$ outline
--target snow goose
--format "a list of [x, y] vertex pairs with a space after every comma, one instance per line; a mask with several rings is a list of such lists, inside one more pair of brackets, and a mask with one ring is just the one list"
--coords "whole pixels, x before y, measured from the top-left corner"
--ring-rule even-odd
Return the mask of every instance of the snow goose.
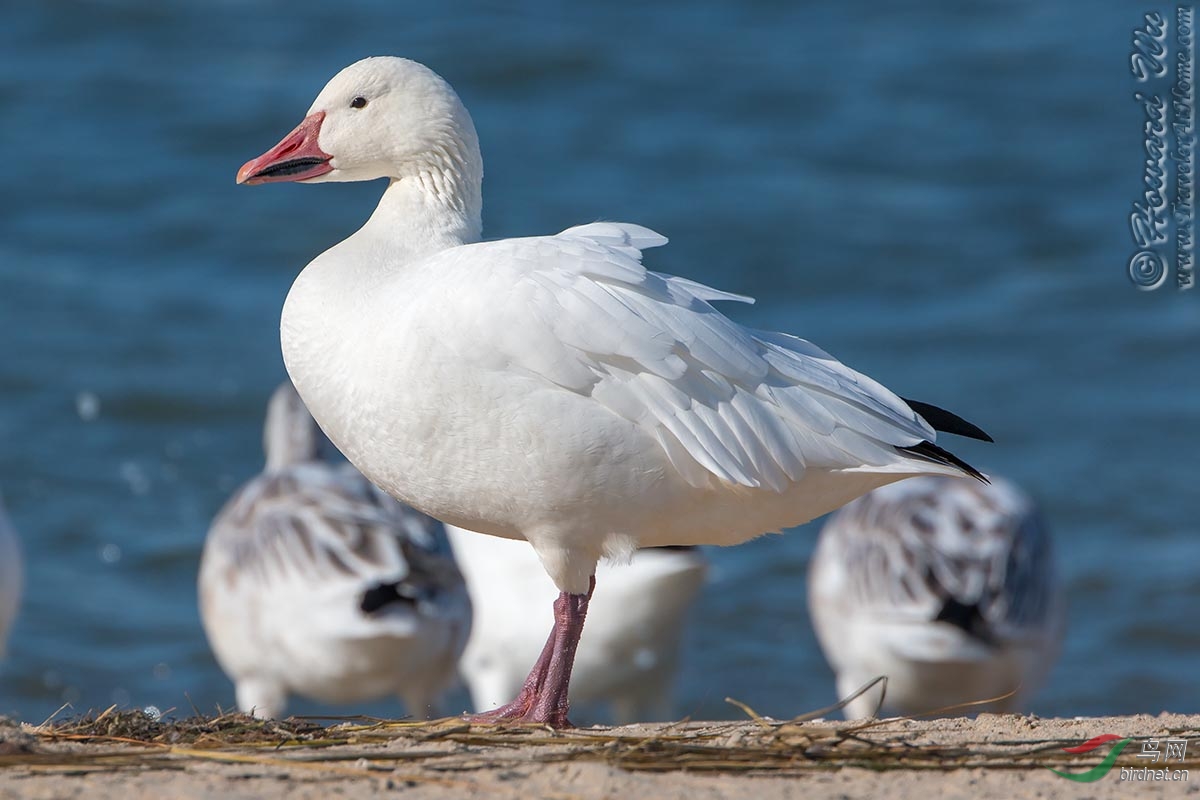
[[240, 167], [239, 183], [388, 180], [382, 199], [363, 227], [313, 260], [295, 280], [283, 308], [281, 338], [286, 366], [301, 396], [333, 443], [373, 482], [395, 497], [443, 521], [494, 536], [529, 541], [559, 591], [551, 634], [516, 700], [486, 717], [566, 726], [569, 676], [600, 556], [628, 557], [637, 547], [696, 544], [729, 545], [817, 517], [876, 487], [917, 474], [981, 475], [935, 443], [934, 427], [981, 437], [982, 431], [932, 406], [907, 402], [805, 340], [743, 327], [712, 308], [711, 301], [749, 299], [644, 269], [641, 251], [667, 243], [663, 236], [635, 224], [591, 223], [548, 236], [480, 242], [482, 162], [474, 124], [452, 87], [428, 68], [403, 58], [368, 58], [343, 69], [320, 92], [303, 121], [276, 146]]
[[[698, 547], [639, 549], [628, 564], [601, 563], [597, 569], [598, 591], [590, 603], [587, 624], [582, 633], [570, 684], [570, 703], [594, 709], [607, 705], [617, 724], [665, 720], [672, 716], [672, 688], [677, 670], [683, 630], [690, 607], [700, 593], [708, 563]], [[446, 528], [457, 560], [467, 582], [475, 614], [471, 635], [459, 665], [477, 712], [495, 708], [510, 700], [522, 687], [526, 671], [541, 651], [544, 627], [530, 623], [548, 613], [558, 592], [528, 543], [487, 536], [452, 526]]]
[[398, 694], [411, 715], [427, 717], [441, 691], [456, 679], [456, 661], [467, 641], [470, 624], [469, 598], [440, 523], [404, 507], [372, 485], [349, 465], [321, 461], [322, 435], [290, 384], [283, 384], [270, 399], [264, 436], [267, 459], [265, 471], [238, 490], [215, 518], [204, 547], [199, 577], [201, 619], [217, 660], [235, 684], [238, 708], [264, 718], [279, 718], [291, 692], [332, 704], [359, 702]]
[[4, 507], [0, 503], [0, 657], [4, 657], [9, 633], [17, 615], [23, 586], [23, 565], [20, 548], [17, 536], [5, 513]]
[[[1063, 598], [1055, 575], [1050, 537], [1030, 499], [1007, 481], [993, 479], [991, 484], [941, 477], [922, 477], [880, 488], [840, 510], [825, 524], [809, 569], [809, 611], [822, 648], [837, 677], [837, 688], [843, 698], [881, 674], [888, 677], [882, 708], [890, 712], [912, 715], [1015, 693], [995, 703], [955, 711], [1020, 711], [1037, 690], [1057, 656], [1063, 631]], [[870, 716], [881, 703], [878, 690], [852, 700], [844, 710], [848, 719]]]

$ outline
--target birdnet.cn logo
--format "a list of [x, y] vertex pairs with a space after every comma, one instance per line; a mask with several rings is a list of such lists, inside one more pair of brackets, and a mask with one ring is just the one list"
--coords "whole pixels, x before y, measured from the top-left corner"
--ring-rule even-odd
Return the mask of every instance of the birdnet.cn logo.
[[[1141, 742], [1142, 751], [1136, 758], [1148, 760], [1145, 765], [1138, 767], [1121, 766], [1119, 774], [1120, 781], [1166, 781], [1170, 782], [1185, 781], [1189, 779], [1189, 769], [1172, 767], [1172, 763], [1186, 762], [1187, 740], [1180, 738], [1151, 738]], [[1062, 748], [1065, 752], [1076, 755], [1095, 751], [1111, 743], [1111, 748], [1102, 762], [1091, 769], [1081, 772], [1068, 772], [1046, 767], [1058, 775], [1074, 782], [1089, 783], [1105, 777], [1112, 769], [1117, 758], [1133, 740], [1113, 734], [1103, 734], [1074, 747]]]

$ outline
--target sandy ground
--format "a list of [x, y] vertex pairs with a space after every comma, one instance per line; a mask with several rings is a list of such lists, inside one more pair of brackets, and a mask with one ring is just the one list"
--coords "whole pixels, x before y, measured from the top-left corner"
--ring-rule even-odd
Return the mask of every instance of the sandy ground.
[[[651, 798], [706, 800], [710, 798], [915, 798], [1200, 797], [1200, 716], [1162, 715], [1063, 720], [987, 713], [974, 720], [888, 721], [863, 727], [843, 722], [787, 722], [685, 723], [585, 729], [556, 733], [537, 728], [499, 729], [452, 720], [430, 723], [346, 723], [324, 729], [311, 722], [274, 729], [260, 728], [239, 740], [231, 727], [209, 733], [147, 725], [143, 731], [127, 725], [0, 726], [0, 798], [286, 798], [292, 800], [377, 796], [416, 798]], [[1112, 744], [1075, 757], [1060, 750], [1108, 732], [1132, 739], [1105, 778], [1080, 784], [1055, 775], [1046, 766], [1079, 773], [1102, 762]], [[1185, 761], [1139, 759], [1147, 739], [1186, 739]], [[1183, 781], [1122, 781], [1121, 770], [1150, 766], [1190, 772]]]

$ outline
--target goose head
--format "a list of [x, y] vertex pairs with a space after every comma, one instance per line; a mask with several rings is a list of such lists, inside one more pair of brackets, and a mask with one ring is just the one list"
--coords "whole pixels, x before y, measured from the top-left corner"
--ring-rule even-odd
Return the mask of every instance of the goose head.
[[317, 96], [303, 121], [274, 147], [243, 165], [237, 174], [237, 183], [360, 181], [388, 178], [394, 181], [411, 178], [428, 185], [432, 191], [454, 191], [458, 185], [478, 187], [483, 177], [477, 137], [471, 118], [453, 89], [436, 73], [415, 61], [394, 57], [372, 57], [357, 62], [340, 71]]

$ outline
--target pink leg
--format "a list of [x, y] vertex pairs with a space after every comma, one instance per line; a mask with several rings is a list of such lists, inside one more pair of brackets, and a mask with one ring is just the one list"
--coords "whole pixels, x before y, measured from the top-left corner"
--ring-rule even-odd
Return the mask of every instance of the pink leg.
[[586, 616], [588, 604], [595, 587], [595, 580], [593, 575], [587, 595], [573, 595], [562, 591], [554, 604], [554, 624], [543, 650], [531, 670], [515, 700], [496, 709], [468, 718], [474, 722], [518, 721], [545, 724], [555, 728], [571, 727], [567, 715], [569, 708], [568, 687], [576, 651]]

